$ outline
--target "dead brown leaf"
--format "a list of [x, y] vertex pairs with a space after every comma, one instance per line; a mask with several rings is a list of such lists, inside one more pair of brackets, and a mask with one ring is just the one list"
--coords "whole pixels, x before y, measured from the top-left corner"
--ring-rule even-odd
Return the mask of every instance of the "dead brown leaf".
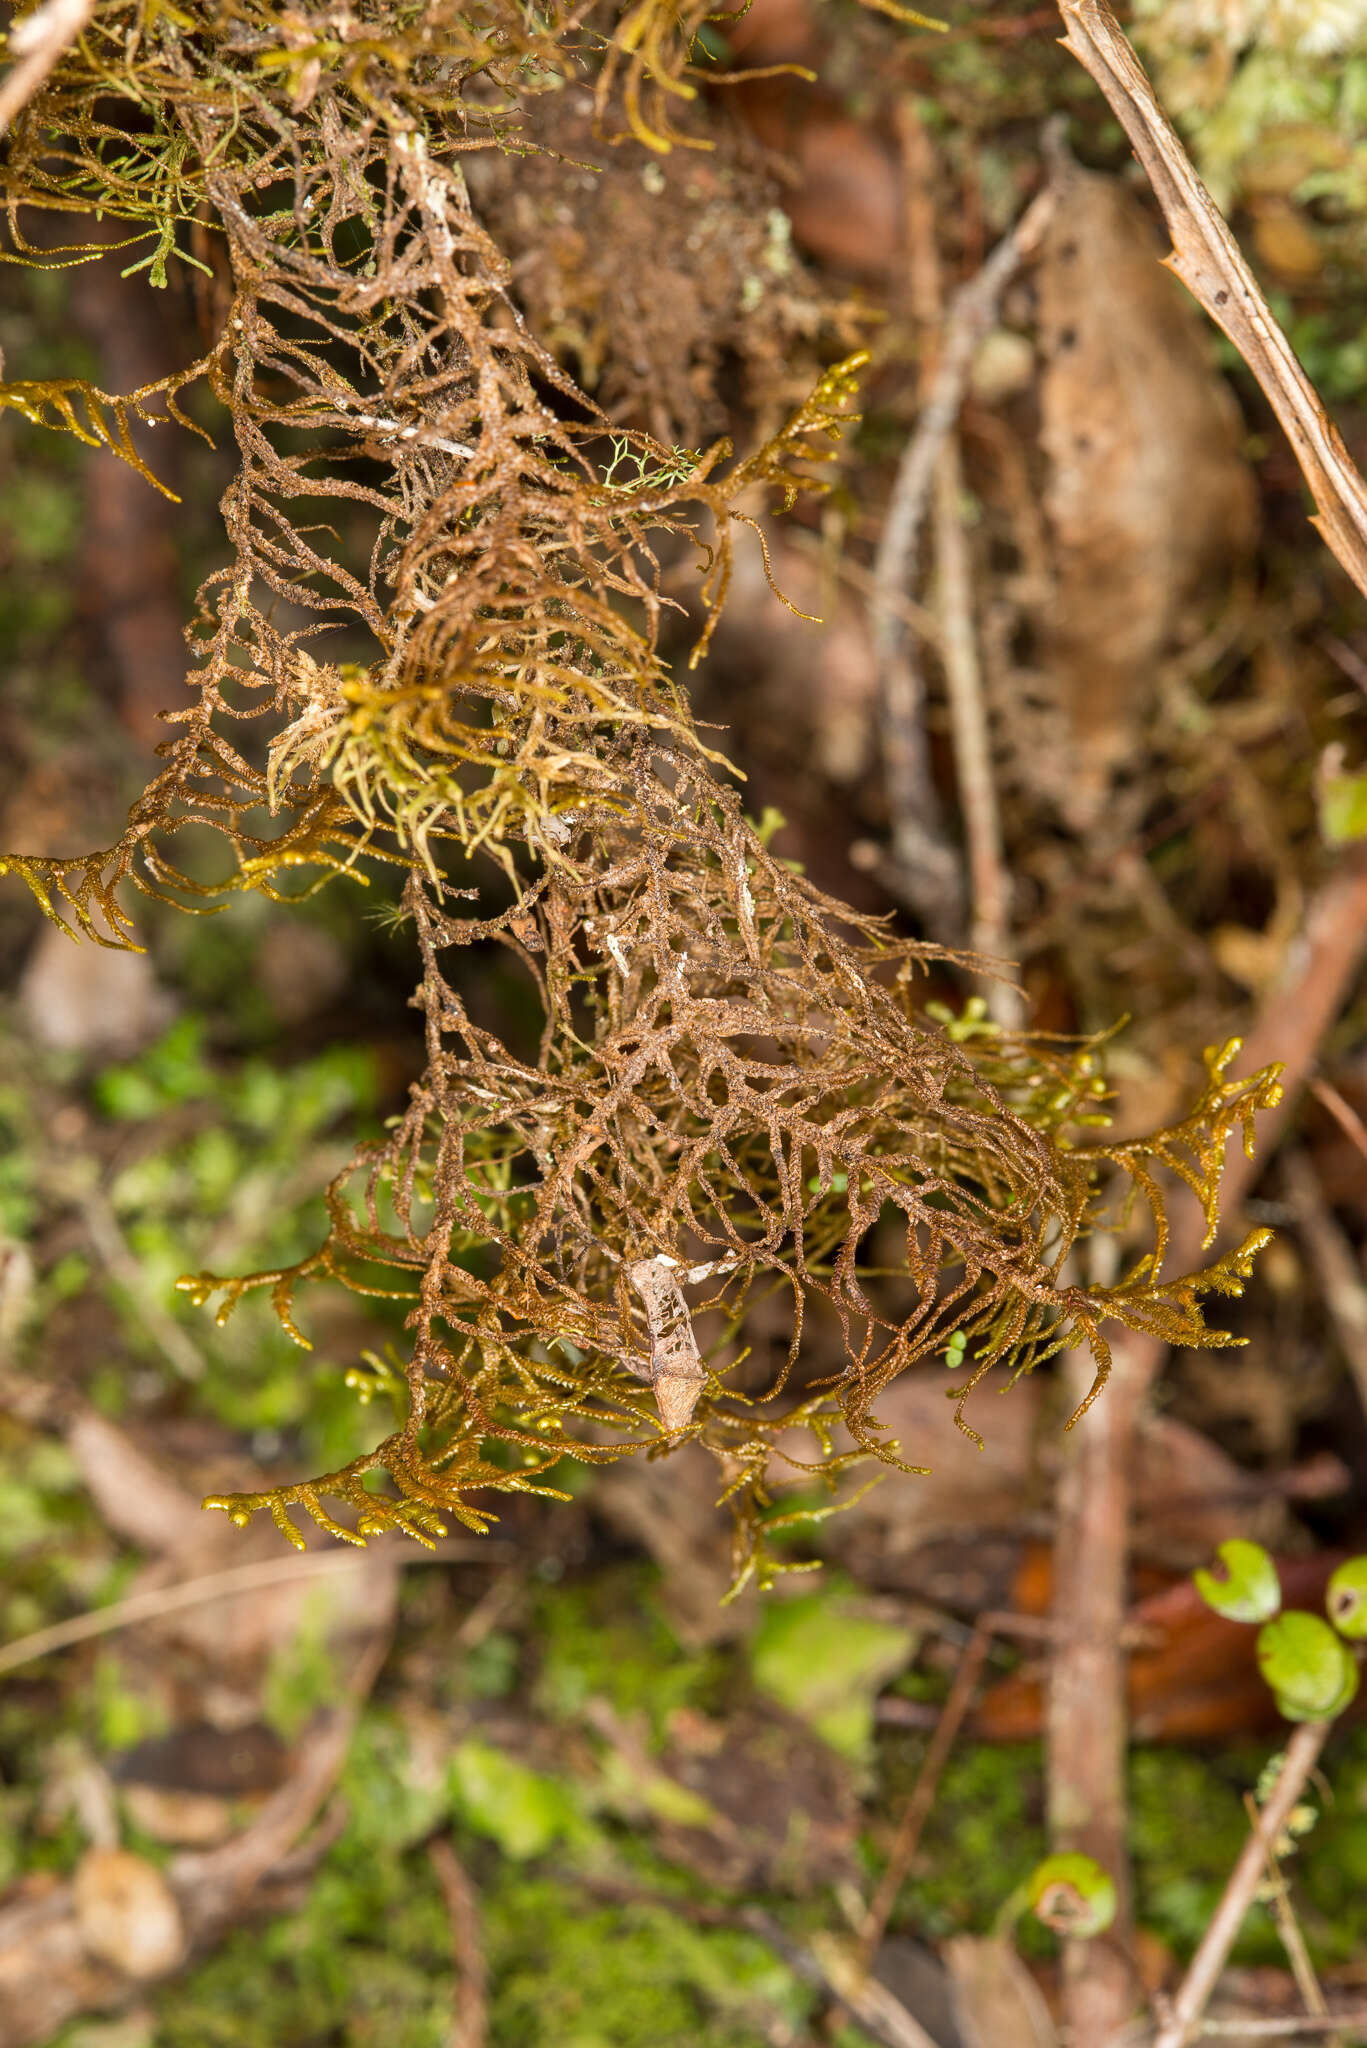
[[952, 1981], [957, 2022], [964, 2048], [1038, 2048], [1058, 2048], [1058, 2035], [1039, 1987], [1007, 1938], [960, 1935], [945, 1942], [942, 1953]]
[[1075, 756], [1059, 808], [1079, 830], [1096, 822], [1116, 768], [1132, 751], [1152, 694], [1158, 661], [1180, 632], [1185, 617], [1250, 550], [1257, 526], [1253, 477], [1239, 450], [1240, 422], [1231, 394], [1215, 370], [1197, 316], [1160, 263], [1161, 250], [1141, 206], [1119, 181], [1083, 170], [1065, 159], [1058, 170], [1059, 203], [1038, 263], [1041, 442], [1049, 467], [1045, 504], [1055, 554], [1055, 587], [1043, 625], [1044, 653], [1070, 718]]

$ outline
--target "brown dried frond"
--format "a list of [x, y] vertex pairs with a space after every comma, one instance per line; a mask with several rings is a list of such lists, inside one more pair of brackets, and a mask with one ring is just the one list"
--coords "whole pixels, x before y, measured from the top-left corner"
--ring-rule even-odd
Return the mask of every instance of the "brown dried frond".
[[[917, 1360], [973, 1349], [969, 1386], [1085, 1341], [1105, 1378], [1105, 1317], [1205, 1343], [1199, 1295], [1239, 1285], [1248, 1250], [1202, 1273], [1161, 1280], [1166, 1168], [1176, 1169], [1213, 1216], [1224, 1137], [1276, 1091], [1270, 1072], [1229, 1084], [1220, 1061], [1191, 1119], [1143, 1145], [1077, 1144], [1102, 1088], [1091, 1051], [956, 1029], [917, 1011], [914, 977], [931, 953], [829, 899], [767, 850], [658, 653], [660, 541], [695, 544], [710, 618], [726, 595], [734, 531], [763, 492], [782, 508], [821, 479], [849, 413], [858, 359], [835, 363], [780, 434], [751, 455], [671, 450], [605, 419], [520, 319], [504, 261], [472, 210], [460, 162], [471, 148], [512, 145], [519, 95], [578, 75], [659, 90], [677, 10], [555, 12], [534, 32], [516, 8], [316, 10], [226, 6], [105, 9], [14, 129], [6, 196], [146, 219], [150, 190], [173, 228], [194, 197], [224, 240], [232, 308], [206, 373], [236, 437], [239, 467], [222, 503], [233, 560], [201, 589], [189, 702], [118, 847], [80, 862], [11, 861], [52, 915], [63, 896], [87, 931], [128, 942], [118, 883], [193, 902], [230, 886], [283, 893], [383, 860], [400, 866], [418, 952], [427, 1069], [388, 1139], [361, 1149], [330, 1190], [327, 1241], [290, 1271], [183, 1283], [201, 1300], [266, 1285], [293, 1335], [295, 1290], [309, 1279], [409, 1301], [410, 1356], [357, 1381], [395, 1400], [399, 1427], [374, 1453], [308, 1484], [214, 1501], [239, 1520], [266, 1506], [288, 1534], [292, 1505], [352, 1541], [391, 1526], [426, 1539], [448, 1514], [482, 1528], [472, 1493], [535, 1489], [562, 1455], [591, 1462], [696, 1443], [715, 1455], [737, 1525], [737, 1577], [779, 1569], [764, 1541], [765, 1474], [783, 1431], [810, 1430], [814, 1468], [834, 1485], [857, 1455], [904, 1464], [875, 1419], [879, 1393]], [[536, 1059], [520, 1058], [465, 1013], [450, 968], [452, 949], [494, 936], [514, 949], [539, 988], [545, 1023]], [[1151, 1209], [1155, 1252], [1118, 1287], [1084, 1294], [1061, 1279], [1071, 1246], [1113, 1221], [1117, 1180]], [[790, 1354], [768, 1383], [742, 1362], [746, 1304], [777, 1287], [793, 1302]], [[169, 846], [187, 824], [215, 830], [231, 862], [217, 885], [187, 876]], [[809, 1384], [801, 1342], [814, 1300], [841, 1334], [839, 1369]], [[514, 882], [511, 908], [481, 904], [486, 859]], [[880, 1267], [892, 1227], [902, 1248], [894, 1271]], [[119, 152], [118, 98], [137, 144]], [[331, 1497], [358, 1517], [348, 1530], [323, 1505]]]

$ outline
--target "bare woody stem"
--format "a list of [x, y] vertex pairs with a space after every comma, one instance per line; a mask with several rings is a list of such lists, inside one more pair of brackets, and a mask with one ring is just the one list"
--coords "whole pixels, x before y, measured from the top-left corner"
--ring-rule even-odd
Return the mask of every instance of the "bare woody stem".
[[1196, 2036], [1204, 2011], [1264, 1875], [1266, 1860], [1299, 1800], [1317, 1762], [1332, 1723], [1319, 1721], [1300, 1724], [1287, 1746], [1277, 1780], [1227, 1882], [1220, 1901], [1153, 2044], [1153, 2048], [1184, 2048]]
[[[1062, 1631], [1052, 1659], [1047, 1733], [1051, 1815], [1059, 1841], [1093, 1855], [1116, 1880], [1124, 1912], [1129, 1889], [1124, 1794], [1125, 1660], [1118, 1650], [1126, 1609], [1131, 1450], [1150, 1389], [1168, 1351], [1153, 1335], [1124, 1331], [1113, 1340], [1112, 1380], [1070, 1443], [1055, 1546], [1055, 1614]], [[1256, 1177], [1273, 1151], [1367, 950], [1367, 850], [1366, 846], [1351, 850], [1308, 905], [1301, 940], [1291, 951], [1284, 978], [1268, 992], [1243, 1055], [1255, 1068], [1279, 1060], [1285, 1069], [1283, 1103], [1260, 1119], [1258, 1154], [1252, 1159], [1240, 1145], [1231, 1146], [1222, 1186], [1226, 1230], [1233, 1224]], [[1134, 1983], [1117, 1949], [1069, 1943], [1065, 1951], [1064, 2002], [1069, 2025], [1088, 2048], [1099, 2048], [1126, 2029], [1134, 2004]], [[1193, 1203], [1175, 1218], [1169, 1258], [1177, 1271], [1190, 1267], [1201, 1254], [1204, 1222]]]
[[914, 590], [919, 562], [921, 533], [939, 461], [959, 414], [974, 352], [990, 326], [1006, 284], [1041, 240], [1056, 203], [1052, 189], [1046, 186], [994, 250], [978, 274], [959, 290], [949, 305], [940, 362], [914, 432], [901, 459], [875, 560], [871, 621], [877, 663], [883, 731], [883, 754], [893, 828], [893, 859], [917, 907], [937, 931], [959, 923], [963, 883], [957, 856], [944, 836], [923, 739], [924, 691], [901, 601]]
[[0, 82], [0, 134], [4, 133], [93, 19], [96, 0], [47, 0], [38, 10], [10, 29], [8, 36], [9, 49], [19, 58]]
[[1228, 226], [1191, 163], [1178, 136], [1159, 105], [1152, 86], [1106, 0], [1059, 0], [1067, 45], [1096, 82], [1125, 131], [1162, 208], [1174, 249], [1167, 263], [1239, 352], [1278, 416], [1318, 508], [1313, 521], [1333, 554], [1361, 591], [1367, 594], [1367, 487], [1269, 307]]
[[[1168, 264], [1244, 358], [1280, 419], [1318, 506], [1317, 525], [1333, 553], [1361, 590], [1367, 591], [1367, 488], [1273, 317], [1231, 233], [1198, 176], [1106, 0], [1059, 0], [1066, 44], [1099, 86], [1131, 142], [1162, 207], [1174, 249]], [[1123, 1821], [1124, 1675], [1120, 1660], [1099, 1658], [1091, 1645], [1117, 1640], [1125, 1606], [1129, 1445], [1165, 1347], [1152, 1338], [1128, 1334], [1119, 1341], [1106, 1412], [1091, 1419], [1098, 1440], [1081, 1447], [1075, 1463], [1069, 1537], [1057, 1602], [1067, 1638], [1055, 1660], [1049, 1731], [1051, 1788], [1060, 1834], [1081, 1838], [1125, 1888], [1126, 1856]], [[1265, 1008], [1248, 1054], [1287, 1063], [1287, 1100], [1262, 1129], [1261, 1156], [1273, 1148], [1296, 1085], [1304, 1079], [1362, 950], [1362, 921], [1367, 905], [1367, 863], [1350, 856], [1314, 903], [1287, 979], [1304, 999], [1299, 1008], [1282, 988]], [[1156, 2048], [1178, 2048], [1189, 2040], [1258, 1880], [1263, 1850], [1255, 1840], [1242, 1861]], [[1080, 1956], [1064, 1976], [1067, 2019], [1079, 2037], [1098, 2044], [1125, 2027], [1133, 1994], [1121, 1967], [1094, 1971]], [[1236, 1211], [1255, 1170], [1237, 1153], [1225, 1178], [1226, 1214]], [[1173, 1233], [1174, 1261], [1193, 1249], [1200, 1233], [1194, 1218]], [[1293, 1740], [1287, 1759], [1318, 1748], [1324, 1732], [1302, 1729]], [[1249, 1891], [1236, 1908], [1233, 1887], [1247, 1866]]]

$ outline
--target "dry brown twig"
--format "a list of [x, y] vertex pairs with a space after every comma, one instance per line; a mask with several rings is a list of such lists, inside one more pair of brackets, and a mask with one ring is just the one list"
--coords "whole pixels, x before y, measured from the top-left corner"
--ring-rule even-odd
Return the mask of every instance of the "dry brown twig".
[[457, 1972], [453, 2018], [447, 2037], [447, 2048], [483, 2048], [487, 2037], [487, 1972], [481, 1935], [478, 1899], [473, 1885], [447, 1836], [439, 1836], [430, 1841], [428, 1853], [447, 1905], [452, 1929], [452, 1943]]
[[908, 895], [938, 933], [948, 920], [958, 924], [964, 889], [958, 858], [944, 835], [924, 744], [924, 690], [907, 626], [896, 602], [914, 589], [919, 561], [919, 539], [941, 453], [958, 417], [974, 352], [989, 326], [1007, 282], [1040, 241], [1054, 208], [1054, 195], [1047, 186], [1033, 201], [977, 274], [953, 296], [944, 325], [940, 360], [915, 429], [901, 458], [875, 560], [871, 621], [878, 666], [885, 771], [892, 822], [893, 855]]
[[1298, 1151], [1287, 1158], [1282, 1172], [1300, 1235], [1317, 1278], [1324, 1303], [1363, 1410], [1367, 1415], [1367, 1284], [1352, 1246], [1333, 1216], [1310, 1162]]
[[1277, 1780], [1230, 1875], [1220, 1901], [1168, 2012], [1164, 2016], [1152, 2048], [1184, 2048], [1195, 2037], [1207, 2004], [1264, 1875], [1265, 1861], [1300, 1799], [1319, 1758], [1332, 1722], [1306, 1722], [1297, 1727], [1286, 1747]]
[[1354, 2033], [1367, 2033], [1367, 2009], [1319, 2015], [1310, 2014], [1281, 2017], [1248, 2016], [1244, 2018], [1209, 2019], [1202, 2022], [1197, 2038], [1233, 2037], [1241, 2042], [1250, 2039], [1288, 2039], [1326, 2034], [1338, 2030]]
[[[1265, 1895], [1299, 1993], [1309, 2016], [1324, 2017], [1328, 2016], [1328, 2007], [1296, 1914], [1275, 1845], [1268, 1841], [1264, 1846]], [[1245, 1793], [1244, 1802], [1251, 1825], [1257, 1830], [1260, 1812], [1251, 1793]], [[1342, 2048], [1335, 2035], [1328, 2048]]]
[[[290, 1581], [364, 1567], [367, 1561], [363, 1551], [292, 1554], [226, 1569], [139, 1594], [84, 1613], [0, 1645], [0, 1675], [82, 1642], [214, 1601]], [[452, 1539], [433, 1549], [401, 1552], [403, 1563], [466, 1561], [497, 1564], [510, 1548], [506, 1543]]]
[[[1068, 46], [1098, 84], [1129, 137], [1161, 204], [1174, 246], [1169, 265], [1239, 350], [1279, 416], [1320, 509], [1316, 523], [1332, 551], [1359, 588], [1367, 591], [1367, 490], [1263, 299], [1243, 257], [1157, 102], [1151, 86], [1105, 0], [1059, 0]], [[1125, 1600], [1129, 1449], [1142, 1406], [1166, 1348], [1152, 1338], [1126, 1332], [1115, 1345], [1109, 1401], [1079, 1451], [1077, 1533], [1087, 1563], [1056, 1588], [1062, 1614], [1080, 1601], [1087, 1622], [1055, 1671], [1058, 1695], [1050, 1717], [1050, 1774], [1061, 1782], [1053, 1797], [1092, 1838], [1091, 1850], [1125, 1889], [1123, 1669], [1117, 1656], [1077, 1685], [1057, 1672], [1096, 1658], [1082, 1639], [1118, 1638]], [[1311, 906], [1290, 973], [1295, 996], [1282, 989], [1266, 1004], [1249, 1054], [1281, 1056], [1291, 1085], [1263, 1133], [1263, 1156], [1275, 1146], [1297, 1086], [1312, 1065], [1322, 1033], [1337, 1012], [1362, 952], [1367, 911], [1367, 860], [1350, 856]], [[1064, 1952], [1067, 2016], [1078, 2037], [1099, 2043], [1123, 2029], [1133, 2000], [1128, 1974], [1071, 1947]], [[1236, 1210], [1251, 1177], [1250, 1163], [1236, 1156], [1225, 1179], [1226, 1214]]]
[[868, 1911], [860, 1937], [862, 1959], [867, 1969], [881, 1941], [930, 1814], [942, 1773], [972, 1702], [993, 1637], [988, 1617], [982, 1617], [974, 1629], [959, 1658], [951, 1686], [896, 1831], [884, 1871]]
[[96, 0], [45, 0], [43, 5], [8, 30], [8, 48], [19, 60], [0, 82], [0, 136], [4, 133], [88, 25], [95, 12]]
[[[934, 493], [934, 528], [938, 602], [942, 627], [942, 653], [967, 857], [970, 911], [968, 940], [972, 953], [1001, 961], [1010, 956], [1009, 881], [1005, 867], [988, 721], [975, 631], [970, 550], [962, 515], [962, 477], [958, 439], [952, 434], [946, 439], [937, 464]], [[1005, 1030], [1019, 1030], [1024, 1022], [1022, 997], [1015, 985], [993, 977], [984, 989], [991, 1015]]]
[[1333, 554], [1360, 590], [1367, 594], [1367, 487], [1270, 310], [1234, 238], [1157, 101], [1153, 88], [1106, 0], [1059, 0], [1067, 45], [1100, 87], [1146, 172], [1164, 214], [1174, 247], [1168, 265], [1237, 349], [1276, 412], [1319, 509], [1313, 520]]
[[[1140, 1415], [1168, 1349], [1157, 1337], [1125, 1330], [1115, 1340], [1106, 1400], [1096, 1405], [1069, 1445], [1073, 1461], [1060, 1503], [1054, 1590], [1061, 1640], [1052, 1668], [1048, 1732], [1048, 1773], [1054, 1821], [1063, 1845], [1083, 1848], [1115, 1877], [1123, 1906], [1128, 1887], [1124, 1784], [1125, 1741], [1124, 1658], [1119, 1647], [1126, 1608], [1132, 1449]], [[1257, 1159], [1237, 1147], [1228, 1159], [1223, 1186], [1225, 1231], [1231, 1230], [1255, 1176], [1272, 1153], [1367, 950], [1367, 847], [1347, 855], [1308, 906], [1302, 938], [1290, 952], [1284, 979], [1267, 993], [1244, 1055], [1251, 1062], [1282, 1061], [1284, 1090], [1281, 1103], [1262, 1118]], [[1135, 1996], [1133, 1980], [1115, 1949], [1065, 1943], [1065, 2002], [1076, 2037], [1100, 2048], [1127, 2026]], [[1201, 1242], [1204, 1224], [1190, 1205], [1175, 1220], [1169, 1258], [1181, 1265]]]
[[1312, 1092], [1334, 1118], [1344, 1133], [1367, 1159], [1367, 1125], [1338, 1089], [1321, 1077], [1315, 1077], [1309, 1084]]
[[[1128, 1574], [1130, 1469], [1133, 1435], [1142, 1401], [1136, 1382], [1144, 1367], [1127, 1331], [1113, 1347], [1111, 1394], [1065, 1442], [1057, 1493], [1053, 1561], [1053, 1613], [1056, 1631], [1050, 1662], [1046, 1717], [1048, 1818], [1055, 1847], [1090, 1854], [1113, 1876], [1117, 1891], [1117, 1915], [1105, 1941], [1065, 1940], [1062, 1955], [1063, 2007], [1073, 2039], [1100, 2048], [1129, 2019], [1139, 1998], [1139, 1986], [1129, 1963], [1132, 1900], [1126, 1852], [1126, 1651], [1123, 1628]], [[1080, 1379], [1074, 1357], [1065, 1365], [1065, 1399], [1072, 1401]]]

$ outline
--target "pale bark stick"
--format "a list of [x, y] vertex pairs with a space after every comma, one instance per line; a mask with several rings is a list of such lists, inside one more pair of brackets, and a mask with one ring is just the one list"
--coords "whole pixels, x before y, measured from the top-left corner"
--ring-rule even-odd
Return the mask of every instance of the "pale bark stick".
[[[1327, 2017], [1328, 2007], [1293, 1906], [1275, 1843], [1268, 1842], [1264, 1851], [1265, 1894], [1275, 1924], [1299, 1992], [1308, 2014]], [[1244, 1803], [1251, 1825], [1257, 1830], [1260, 1812], [1252, 1794], [1245, 1793]], [[1343, 2048], [1336, 2033], [1328, 2044], [1328, 2048]]]
[[[88, 1640], [223, 1599], [285, 1583], [359, 1569], [371, 1562], [371, 1556], [359, 1550], [328, 1550], [252, 1562], [147, 1591], [67, 1619], [0, 1645], [0, 1675]], [[406, 1551], [398, 1558], [403, 1565], [460, 1561], [499, 1563], [507, 1557], [510, 1545], [480, 1540], [454, 1539], [430, 1550]]]
[[[951, 434], [945, 441], [936, 469], [934, 533], [941, 643], [969, 877], [969, 947], [976, 954], [1004, 962], [1010, 955], [1009, 892], [991, 751], [991, 740], [975, 633], [970, 548], [963, 524], [961, 463], [957, 435]], [[994, 977], [986, 981], [984, 992], [992, 1017], [1006, 1029], [1019, 1029], [1023, 1021], [1023, 1001], [1018, 987]]]
[[0, 135], [4, 134], [93, 18], [97, 0], [45, 0], [45, 4], [8, 30], [8, 48], [19, 59], [0, 82]]
[[1311, 2014], [1269, 2018], [1250, 2016], [1242, 2018], [1203, 2020], [1196, 2038], [1232, 2037], [1241, 2042], [1251, 2039], [1283, 2040], [1321, 2035], [1341, 2030], [1351, 2035], [1367, 2033], [1367, 2008], [1357, 2011], [1343, 2011], [1319, 2016]]
[[1334, 1218], [1309, 1161], [1298, 1152], [1288, 1159], [1283, 1171], [1285, 1187], [1296, 1215], [1296, 1225], [1316, 1276], [1323, 1300], [1363, 1411], [1367, 1417], [1367, 1281], [1351, 1243]]
[[865, 1969], [870, 1966], [884, 1934], [902, 1884], [910, 1868], [932, 1808], [942, 1772], [971, 1705], [992, 1638], [992, 1629], [981, 1618], [963, 1650], [948, 1694], [893, 1839], [886, 1866], [859, 1936]]
[[1344, 1133], [1363, 1155], [1367, 1159], [1367, 1125], [1336, 1087], [1320, 1077], [1310, 1081], [1311, 1090], [1336, 1121]]
[[[1092, 1856], [1115, 1882], [1118, 1912], [1104, 1940], [1062, 1942], [1062, 2007], [1067, 2035], [1076, 2048], [1103, 2048], [1125, 2028], [1143, 1996], [1130, 1961], [1133, 1904], [1127, 1841], [1127, 1752], [1125, 1612], [1128, 1596], [1130, 1469], [1137, 1426], [1154, 1366], [1146, 1343], [1123, 1330], [1112, 1342], [1112, 1368], [1105, 1395], [1066, 1440], [1056, 1497], [1052, 1568], [1053, 1637], [1046, 1702], [1047, 1807], [1051, 1844]], [[1073, 1353], [1064, 1367], [1065, 1395], [1073, 1410], [1085, 1398], [1093, 1377], [1092, 1362]], [[1097, 1250], [1115, 1253], [1107, 1239]], [[1114, 1278], [1094, 1270], [1093, 1279]]]
[[1150, 82], [1106, 0], [1059, 0], [1066, 44], [1099, 86], [1146, 172], [1164, 214], [1174, 249], [1167, 263], [1234, 346], [1259, 383], [1285, 431], [1318, 509], [1313, 521], [1331, 551], [1360, 590], [1367, 594], [1367, 487], [1294, 354], [1227, 225], [1193, 167], [1178, 136], [1159, 105]]
[[1153, 2048], [1186, 2048], [1195, 2035], [1234, 1942], [1263, 1879], [1265, 1859], [1299, 1801], [1320, 1754], [1332, 1722], [1306, 1722], [1297, 1727], [1286, 1748], [1278, 1778], [1235, 1865], [1214, 1914], [1153, 2043]]
[[[1133, 1451], [1138, 1423], [1167, 1347], [1153, 1338], [1122, 1331], [1112, 1340], [1113, 1370], [1104, 1394], [1074, 1431], [1060, 1494], [1055, 1550], [1055, 1619], [1062, 1638], [1052, 1663], [1047, 1725], [1051, 1817], [1063, 1844], [1091, 1853], [1115, 1880], [1122, 1907], [1119, 1941], [1123, 1942], [1129, 1864], [1124, 1822], [1125, 1665], [1119, 1648], [1128, 1600], [1127, 1561]], [[1260, 1119], [1258, 1154], [1251, 1160], [1240, 1145], [1232, 1145], [1223, 1182], [1224, 1233], [1230, 1234], [1249, 1189], [1275, 1149], [1327, 1031], [1338, 1014], [1367, 950], [1367, 845], [1347, 856], [1309, 905], [1303, 937], [1291, 951], [1283, 979], [1266, 996], [1245, 1049], [1245, 1064], [1254, 1069], [1280, 1059], [1285, 1067], [1283, 1103]], [[1099, 2048], [1124, 2032], [1134, 2003], [1132, 1982], [1117, 1948], [1092, 1944], [1071, 1944], [1065, 1951], [1064, 2012], [1079, 2048]], [[1204, 1222], [1194, 1200], [1175, 1210], [1169, 1262], [1173, 1271], [1190, 1271], [1203, 1257]]]
[[906, 892], [935, 928], [944, 929], [947, 910], [960, 905], [963, 893], [959, 860], [946, 838], [929, 769], [924, 730], [924, 690], [909, 633], [895, 601], [914, 590], [920, 562], [920, 536], [939, 458], [959, 414], [975, 349], [990, 327], [1007, 282], [1041, 239], [1055, 206], [1053, 192], [1046, 186], [998, 245], [977, 275], [954, 295], [946, 318], [938, 364], [912, 436], [901, 458], [875, 560], [871, 623], [878, 668], [884, 762], [892, 824], [893, 861], [908, 886]]
[[447, 2037], [447, 2048], [485, 2048], [487, 2037], [487, 1971], [481, 1935], [479, 1906], [475, 1888], [448, 1838], [439, 1835], [429, 1843], [429, 1856], [444, 1895], [452, 1931], [452, 1945], [457, 1974], [452, 2021]]

